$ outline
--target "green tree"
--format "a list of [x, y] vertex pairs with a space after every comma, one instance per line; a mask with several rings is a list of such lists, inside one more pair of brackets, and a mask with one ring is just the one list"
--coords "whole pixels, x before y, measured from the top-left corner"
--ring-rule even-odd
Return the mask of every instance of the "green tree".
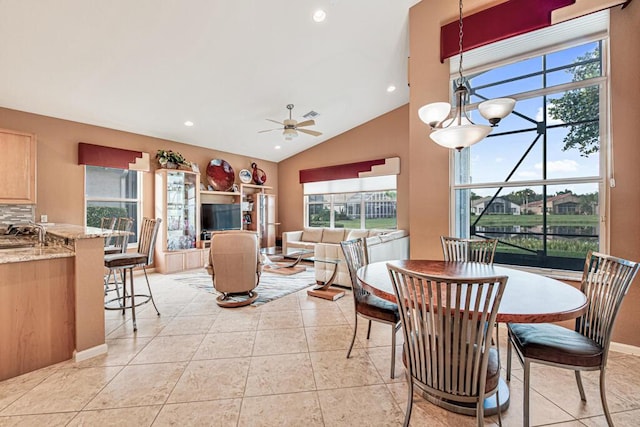
[[[549, 114], [553, 119], [560, 120], [569, 125], [569, 131], [563, 140], [564, 144], [563, 151], [575, 148], [580, 151], [582, 157], [586, 157], [599, 151], [600, 140], [599, 123], [599, 89], [596, 85], [565, 92], [560, 98], [550, 99]], [[600, 50], [597, 48], [577, 58], [574, 65], [565, 71], [573, 75], [572, 80], [574, 82], [601, 76]]]

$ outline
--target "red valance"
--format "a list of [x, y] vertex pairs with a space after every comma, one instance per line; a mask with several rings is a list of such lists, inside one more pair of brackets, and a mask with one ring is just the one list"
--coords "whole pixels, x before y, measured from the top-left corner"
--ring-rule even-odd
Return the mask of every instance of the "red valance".
[[299, 175], [300, 183], [306, 183], [324, 181], [328, 181], [379, 175], [390, 175], [399, 173], [399, 157], [384, 159], [378, 159], [353, 163], [303, 170], [299, 170]]
[[[523, 34], [552, 25], [552, 11], [575, 4], [576, 0], [510, 0], [471, 15], [463, 15], [463, 52], [518, 35]], [[441, 51], [440, 56], [441, 62], [459, 53], [459, 21], [457, 20], [441, 27], [440, 47]], [[622, 4], [624, 9], [632, 0], [602, 0], [601, 2], [582, 12], [585, 14], [592, 13]]]
[[78, 164], [124, 169], [148, 171], [150, 170], [149, 154], [144, 152], [128, 150], [110, 147], [96, 145], [80, 142], [78, 145]]

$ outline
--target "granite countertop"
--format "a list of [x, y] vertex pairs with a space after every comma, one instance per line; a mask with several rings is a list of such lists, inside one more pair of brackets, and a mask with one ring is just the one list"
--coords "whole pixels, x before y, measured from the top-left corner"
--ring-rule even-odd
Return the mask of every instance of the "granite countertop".
[[39, 260], [56, 258], [75, 257], [75, 252], [67, 247], [63, 246], [38, 246], [40, 245], [31, 247], [7, 249], [0, 250], [0, 264]]
[[[96, 238], [102, 238], [121, 233], [121, 232], [92, 227], [88, 227], [69, 224], [61, 224], [43, 223], [47, 236], [47, 245], [36, 244], [31, 247], [18, 247], [14, 248], [0, 249], [0, 264], [30, 261], [57, 258], [71, 257], [75, 256], [75, 252], [73, 248], [73, 240]], [[14, 236], [11, 240], [27, 241], [34, 238], [33, 236]]]
[[77, 239], [96, 238], [101, 238], [113, 235], [118, 232], [110, 230], [103, 229], [95, 227], [90, 227], [68, 224], [60, 224], [42, 223], [42, 224], [46, 230], [46, 232], [58, 237], [75, 240]]

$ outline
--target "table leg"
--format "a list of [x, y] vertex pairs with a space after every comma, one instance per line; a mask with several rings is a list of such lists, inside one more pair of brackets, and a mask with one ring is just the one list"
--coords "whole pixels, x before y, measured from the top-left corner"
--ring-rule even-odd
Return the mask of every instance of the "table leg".
[[340, 290], [329, 287], [333, 284], [337, 274], [337, 263], [332, 263], [333, 267], [332, 273], [329, 279], [325, 283], [320, 282], [312, 289], [307, 291], [308, 295], [322, 298], [330, 300], [336, 300], [340, 298], [345, 295], [345, 291]]
[[[434, 396], [425, 391], [418, 388], [422, 396], [428, 401], [436, 405], [444, 408], [452, 412], [472, 416], [476, 416], [476, 404], [467, 404], [452, 401]], [[503, 412], [509, 407], [510, 399], [509, 387], [501, 377], [499, 380], [499, 385], [500, 411]], [[490, 416], [498, 413], [498, 407], [496, 399], [496, 394], [484, 399], [484, 412], [485, 416]]]

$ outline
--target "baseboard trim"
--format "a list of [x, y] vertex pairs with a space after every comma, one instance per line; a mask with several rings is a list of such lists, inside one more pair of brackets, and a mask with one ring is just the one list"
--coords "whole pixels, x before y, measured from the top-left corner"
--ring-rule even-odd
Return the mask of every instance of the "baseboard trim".
[[610, 345], [610, 350], [627, 354], [632, 355], [640, 355], [640, 347], [621, 343], [611, 342]]
[[80, 351], [74, 351], [74, 361], [79, 362], [90, 359], [97, 356], [108, 353], [108, 347], [106, 343], [84, 350]]

